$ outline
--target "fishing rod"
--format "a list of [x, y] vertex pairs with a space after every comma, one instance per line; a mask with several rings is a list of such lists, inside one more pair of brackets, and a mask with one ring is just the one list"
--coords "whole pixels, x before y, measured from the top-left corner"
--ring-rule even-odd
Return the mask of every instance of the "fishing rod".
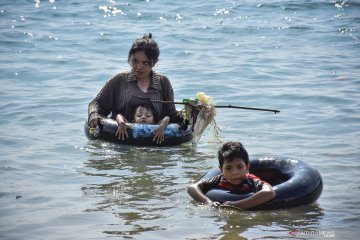
[[271, 109], [258, 108], [246, 107], [237, 106], [227, 105], [215, 105], [216, 108], [232, 108], [241, 109], [252, 110], [263, 111], [267, 111], [274, 112], [276, 115], [276, 113], [280, 113], [280, 111], [279, 110]]
[[[280, 111], [275, 109], [256, 108], [250, 107], [234, 106], [232, 105], [216, 105], [213, 107], [220, 108], [226, 108], [243, 109], [250, 110], [265, 111], [274, 112], [276, 115], [276, 113], [280, 113]], [[145, 99], [152, 101], [150, 102], [163, 103], [181, 104], [183, 105], [190, 104], [189, 102], [181, 102], [169, 101], [155, 100], [148, 98], [142, 98]], [[143, 97], [138, 97], [141, 98]]]

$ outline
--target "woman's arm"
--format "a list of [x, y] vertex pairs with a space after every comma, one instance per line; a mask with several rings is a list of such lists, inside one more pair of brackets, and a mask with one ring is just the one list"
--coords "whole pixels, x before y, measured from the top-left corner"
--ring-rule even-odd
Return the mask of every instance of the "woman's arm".
[[91, 127], [96, 127], [96, 124], [97, 125], [101, 115], [106, 116], [111, 112], [112, 106], [112, 101], [111, 99], [113, 87], [112, 81], [110, 79], [103, 87], [94, 99], [89, 103], [88, 108], [88, 125]]
[[96, 101], [95, 98], [88, 106], [88, 126], [92, 128], [95, 128], [98, 124], [100, 117], [101, 117], [99, 113], [99, 105]]
[[269, 201], [275, 197], [275, 193], [273, 189], [270, 184], [265, 183], [262, 187], [262, 189], [258, 192], [257, 192], [250, 197], [242, 200], [236, 201], [228, 201], [223, 204], [226, 205], [232, 205], [238, 207], [242, 209], [245, 209], [257, 206], [264, 203]]
[[88, 123], [90, 127], [96, 127], [98, 121], [101, 116], [107, 117], [112, 111], [113, 117], [118, 112], [113, 112], [116, 110], [122, 109], [121, 104], [127, 101], [123, 96], [125, 96], [123, 92], [127, 92], [127, 86], [123, 84], [127, 79], [128, 73], [119, 73], [113, 77], [108, 81], [105, 84], [93, 100], [89, 103], [88, 108]]

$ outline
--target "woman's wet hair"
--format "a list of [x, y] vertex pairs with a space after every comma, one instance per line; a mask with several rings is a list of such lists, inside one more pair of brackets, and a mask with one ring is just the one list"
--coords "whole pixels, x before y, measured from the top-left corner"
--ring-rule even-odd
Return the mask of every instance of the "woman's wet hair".
[[236, 158], [242, 158], [247, 166], [249, 162], [249, 157], [247, 152], [243, 145], [239, 142], [227, 142], [222, 145], [218, 152], [218, 158], [220, 167], [222, 168], [224, 161], [227, 160], [231, 161], [235, 159]]
[[141, 38], [136, 39], [133, 43], [131, 49], [129, 50], [128, 59], [129, 64], [131, 64], [131, 60], [134, 53], [138, 51], [143, 51], [149, 60], [151, 67], [153, 67], [157, 62], [159, 57], [160, 51], [157, 43], [152, 37], [152, 33], [147, 33], [149, 34], [146, 34]]

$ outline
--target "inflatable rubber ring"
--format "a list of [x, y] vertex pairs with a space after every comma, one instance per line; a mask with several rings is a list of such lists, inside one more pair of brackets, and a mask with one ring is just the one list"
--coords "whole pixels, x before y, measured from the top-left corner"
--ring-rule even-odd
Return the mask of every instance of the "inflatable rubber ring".
[[154, 130], [159, 127], [159, 125], [147, 124], [134, 124], [133, 128], [128, 130], [129, 137], [124, 140], [118, 139], [116, 135], [118, 125], [116, 121], [112, 119], [108, 118], [101, 118], [101, 124], [96, 129], [90, 128], [86, 122], [84, 128], [85, 134], [89, 140], [94, 140], [99, 139], [107, 141], [115, 142], [121, 144], [140, 146], [173, 146], [182, 144], [188, 142], [192, 141], [192, 134], [190, 126], [185, 130], [181, 130], [179, 124], [169, 124], [166, 128], [164, 132], [164, 141], [160, 144], [153, 141], [154, 134]]
[[[312, 203], [316, 201], [321, 195], [323, 187], [323, 182], [319, 172], [304, 162], [299, 160], [291, 159], [269, 158], [263, 158], [255, 160], [251, 160], [249, 172], [257, 176], [261, 179], [271, 184], [275, 192], [275, 197], [270, 201], [250, 209], [253, 210], [264, 210], [283, 209], [295, 207]], [[217, 201], [221, 203], [228, 201], [235, 201], [244, 199], [249, 197], [254, 193], [240, 195], [232, 193], [228, 191], [220, 189], [212, 189], [205, 194], [213, 201]], [[220, 169], [216, 168], [211, 170], [200, 179], [207, 179], [222, 173]]]

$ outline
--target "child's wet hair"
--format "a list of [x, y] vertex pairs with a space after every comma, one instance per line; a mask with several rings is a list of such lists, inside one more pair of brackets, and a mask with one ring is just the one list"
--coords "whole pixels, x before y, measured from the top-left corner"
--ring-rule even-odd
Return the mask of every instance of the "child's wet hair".
[[242, 158], [247, 166], [249, 162], [249, 157], [247, 152], [243, 145], [239, 142], [225, 142], [221, 147], [218, 152], [218, 159], [220, 167], [222, 168], [223, 165], [225, 160], [229, 160], [231, 161], [235, 159], [236, 158]]
[[157, 123], [158, 121], [158, 116], [157, 116], [155, 108], [150, 104], [148, 103], [144, 103], [142, 104], [137, 106], [134, 110], [134, 114], [133, 115], [135, 120], [135, 117], [136, 113], [139, 108], [144, 108], [152, 112], [154, 120], [154, 123]]

